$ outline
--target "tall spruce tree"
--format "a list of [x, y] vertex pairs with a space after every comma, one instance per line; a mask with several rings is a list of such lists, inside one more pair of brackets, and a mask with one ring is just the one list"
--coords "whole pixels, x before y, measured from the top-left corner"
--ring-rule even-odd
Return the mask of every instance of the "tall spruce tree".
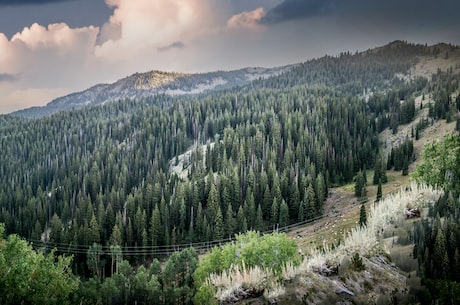
[[360, 212], [359, 225], [362, 227], [366, 226], [367, 222], [367, 218], [365, 205], [363, 202], [361, 205]]

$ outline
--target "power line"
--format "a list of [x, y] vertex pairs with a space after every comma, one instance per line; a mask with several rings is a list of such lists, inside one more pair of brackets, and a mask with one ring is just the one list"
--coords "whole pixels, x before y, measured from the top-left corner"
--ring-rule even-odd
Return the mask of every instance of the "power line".
[[[148, 246], [117, 246], [117, 251], [120, 251], [120, 254], [124, 256], [144, 256], [151, 255], [156, 256], [169, 255], [187, 248], [193, 248], [201, 253], [207, 252], [217, 246], [221, 246], [227, 244], [236, 240], [236, 236], [224, 239], [191, 243], [186, 243], [174, 245]], [[73, 244], [52, 242], [45, 242], [37, 240], [26, 239], [34, 248], [38, 249], [50, 251], [54, 249], [62, 253], [75, 254], [87, 254], [92, 245]], [[332, 216], [330, 214], [319, 216], [303, 221], [280, 227], [267, 227], [265, 231], [260, 232], [260, 234], [269, 234], [275, 232], [288, 232], [294, 230], [294, 229], [317, 221], [326, 217]], [[103, 254], [112, 255], [110, 254], [117, 255], [113, 250], [113, 246], [107, 245], [102, 245], [98, 244]]]

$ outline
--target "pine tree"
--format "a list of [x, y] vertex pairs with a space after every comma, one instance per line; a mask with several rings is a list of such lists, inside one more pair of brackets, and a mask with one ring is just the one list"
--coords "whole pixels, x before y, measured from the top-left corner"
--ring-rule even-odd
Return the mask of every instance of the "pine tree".
[[277, 224], [279, 220], [279, 205], [277, 197], [273, 198], [273, 201], [271, 209], [271, 223], [273, 224]]
[[355, 184], [355, 196], [359, 198], [363, 197], [364, 193], [363, 191], [365, 187], [365, 183], [362, 171], [359, 171], [356, 177]]
[[233, 234], [234, 233], [236, 224], [235, 223], [235, 218], [234, 218], [231, 204], [227, 206], [227, 208], [225, 220], [226, 227], [225, 234], [230, 238]]
[[304, 221], [306, 218], [307, 210], [307, 206], [305, 200], [307, 200], [305, 195], [304, 199], [305, 198], [306, 199], [302, 200], [299, 207], [298, 220], [300, 222]]
[[306, 204], [307, 208], [306, 219], [312, 219], [317, 215], [318, 211], [316, 210], [317, 206], [316, 201], [316, 196], [312, 185], [310, 183], [309, 186], [307, 188], [307, 200]]
[[[237, 213], [237, 219], [236, 217], [237, 223], [237, 231], [240, 233], [245, 232], [246, 229], [247, 231], [247, 223], [243, 208], [240, 206]], [[246, 228], [244, 227], [243, 223], [246, 223]]]
[[223, 216], [220, 207], [217, 210], [217, 211], [213, 226], [214, 227], [213, 238], [215, 240], [222, 240], [224, 236], [225, 232], [224, 225]]
[[63, 225], [58, 215], [56, 214], [55, 213], [51, 219], [50, 226], [50, 230], [49, 237], [52, 242], [56, 243], [60, 243], [63, 241], [61, 240], [63, 229]]
[[100, 242], [100, 238], [99, 225], [95, 216], [93, 212], [92, 214], [89, 229], [89, 235], [87, 238], [88, 242], [92, 244], [93, 243], [98, 243]]
[[263, 195], [263, 199], [262, 208], [264, 219], [268, 219], [270, 218], [271, 208], [273, 203], [273, 199], [268, 185], [266, 185]]
[[373, 182], [373, 185], [377, 185], [378, 184], [380, 179], [381, 179], [382, 171], [382, 162], [380, 157], [376, 160], [374, 168]]
[[376, 200], [379, 201], [380, 201], [380, 200], [382, 197], [382, 184], [381, 179], [379, 179], [377, 191]]
[[209, 220], [213, 220], [216, 218], [217, 214], [217, 210], [220, 209], [219, 199], [219, 195], [217, 191], [216, 186], [212, 183], [210, 190], [208, 199], [207, 204], [207, 216]]
[[251, 188], [248, 188], [246, 193], [246, 197], [244, 205], [244, 209], [246, 218], [247, 219], [249, 228], [253, 228], [256, 215], [256, 211], [253, 193]]
[[433, 259], [436, 264], [435, 271], [434, 269], [435, 276], [441, 279], [447, 279], [449, 275], [450, 269], [449, 260], [447, 252], [446, 238], [444, 232], [441, 228], [438, 228], [434, 245]]
[[125, 240], [128, 246], [133, 246], [134, 244], [134, 232], [132, 223], [131, 218], [128, 218], [127, 220], [126, 231], [125, 229], [126, 236]]
[[261, 231], [264, 229], [264, 225], [262, 211], [260, 203], [257, 208], [255, 224], [254, 225], [254, 229], [260, 232]]
[[161, 216], [157, 203], [152, 213], [150, 224], [150, 229], [151, 245], [154, 247], [160, 245], [160, 243], [162, 232]]
[[321, 172], [317, 175], [316, 182], [316, 195], [317, 211], [321, 212], [323, 208], [323, 204], [328, 192], [323, 175]]
[[202, 205], [200, 201], [198, 204], [196, 219], [196, 231], [197, 235], [199, 238], [200, 239], [204, 236], [206, 228], [205, 224], [204, 223], [204, 217], [202, 207]]
[[408, 174], [408, 172], [409, 162], [407, 158], [409, 157], [405, 157], [404, 160], [402, 167], [402, 174], [403, 176], [407, 176]]
[[287, 226], [289, 218], [289, 209], [285, 200], [283, 199], [280, 206], [279, 211], [279, 222], [280, 226]]
[[300, 196], [297, 184], [296, 182], [295, 182], [291, 184], [291, 185], [289, 193], [289, 205], [288, 203], [289, 210], [289, 214], [292, 215], [298, 215], [299, 207]]
[[361, 205], [360, 212], [359, 225], [362, 227], [366, 226], [367, 222], [367, 219], [365, 205], [363, 202]]
[[111, 236], [110, 237], [109, 244], [115, 246], [120, 246], [122, 243], [122, 234], [117, 224], [115, 224], [112, 230]]

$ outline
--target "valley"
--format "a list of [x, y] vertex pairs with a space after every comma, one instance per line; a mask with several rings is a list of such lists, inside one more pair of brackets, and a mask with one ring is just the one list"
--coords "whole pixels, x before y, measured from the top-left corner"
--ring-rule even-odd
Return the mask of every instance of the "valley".
[[[460, 129], [460, 49], [452, 45], [441, 44], [430, 46], [396, 41], [384, 46], [353, 54], [348, 52], [275, 68], [251, 68], [195, 74], [155, 71], [134, 74], [111, 84], [103, 84], [54, 100], [44, 107], [27, 109], [0, 117], [0, 222], [6, 238], [1, 245], [5, 250], [15, 241], [24, 252], [43, 253], [52, 259], [65, 261], [72, 304], [177, 304], [275, 304], [363, 304], [371, 300], [384, 305], [392, 297], [404, 304], [421, 301], [413, 291], [434, 291], [420, 286], [421, 268], [432, 258], [429, 254], [410, 257], [411, 243], [425, 252], [424, 242], [431, 250], [446, 247], [447, 258], [436, 251], [435, 259], [456, 262], [456, 249], [443, 241], [423, 240], [421, 233], [436, 228], [440, 237], [456, 240], [454, 220], [457, 197], [456, 135]], [[405, 220], [404, 213], [407, 207], [429, 210], [419, 220]], [[413, 181], [423, 182], [427, 177], [433, 181], [440, 180], [452, 189], [436, 190]], [[425, 147], [438, 147], [449, 151], [427, 154]], [[432, 221], [438, 198], [440, 203], [439, 221]], [[426, 265], [430, 272], [426, 276], [437, 276], [439, 271]], [[429, 166], [436, 170], [434, 178], [423, 169]], [[436, 143], [450, 134], [445, 146]], [[437, 154], [446, 156], [447, 164], [440, 162]]]

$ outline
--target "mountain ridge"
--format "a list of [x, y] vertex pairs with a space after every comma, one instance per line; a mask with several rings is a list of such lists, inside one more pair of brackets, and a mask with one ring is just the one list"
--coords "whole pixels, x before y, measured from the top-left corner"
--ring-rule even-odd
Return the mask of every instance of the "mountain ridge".
[[[327, 55], [300, 63], [270, 68], [256, 67], [247, 67], [235, 70], [225, 71], [221, 70], [203, 73], [187, 73], [153, 70], [146, 72], [137, 72], [120, 79], [113, 83], [105, 83], [97, 84], [87, 89], [56, 98], [44, 106], [38, 106], [15, 111], [9, 115], [31, 118], [47, 116], [60, 111], [67, 111], [93, 105], [99, 105], [124, 99], [141, 99], [159, 95], [174, 96], [194, 95], [246, 86], [250, 84], [257, 86], [271, 88], [269, 78], [283, 78], [286, 73], [292, 74], [296, 77], [280, 82], [286, 86], [293, 86], [298, 84], [321, 85], [331, 85], [318, 83], [319, 76], [315, 74], [318, 68], [326, 68], [336, 64], [335, 69], [329, 79], [339, 76], [344, 67], [337, 63], [344, 56], [349, 58], [345, 65], [356, 65], [362, 59], [367, 57], [369, 61], [379, 60], [379, 56], [384, 58], [402, 56], [408, 59], [401, 64], [407, 65], [407, 71], [403, 73], [397, 70], [393, 71], [393, 77], [408, 80], [418, 76], [429, 78], [436, 73], [436, 69], [441, 66], [443, 71], [453, 67], [456, 71], [460, 67], [453, 65], [460, 56], [460, 47], [444, 43], [439, 43], [431, 46], [415, 44], [400, 40], [396, 40], [385, 45], [358, 52], [353, 55], [349, 52], [343, 52], [335, 57]], [[373, 87], [374, 84], [367, 83], [367, 70], [360, 70], [355, 81], [359, 81], [366, 87]], [[348, 83], [350, 79], [334, 79], [339, 82]], [[402, 63], [395, 62], [396, 67]], [[387, 53], [382, 57], [381, 53]], [[415, 60], [419, 63], [410, 62]]]
[[105, 83], [97, 84], [85, 90], [69, 94], [55, 99], [44, 106], [33, 107], [13, 112], [10, 115], [26, 117], [39, 117], [46, 116], [59, 111], [65, 111], [79, 108], [90, 105], [97, 105], [124, 99], [138, 99], [158, 95], [167, 95], [171, 96], [186, 95], [191, 95], [232, 88], [239, 86], [244, 86], [254, 80], [268, 77], [280, 74], [291, 69], [295, 65], [288, 65], [273, 68], [253, 67], [248, 67], [236, 70], [224, 71], [220, 70], [212, 72], [190, 74], [177, 72], [168, 72], [156, 70], [141, 73], [137, 72], [129, 76], [120, 79], [113, 83]]

